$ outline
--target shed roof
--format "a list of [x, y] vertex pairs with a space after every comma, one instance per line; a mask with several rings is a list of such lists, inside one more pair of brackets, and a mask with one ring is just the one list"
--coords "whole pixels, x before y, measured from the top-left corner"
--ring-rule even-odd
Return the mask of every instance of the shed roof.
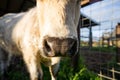
[[81, 3], [80, 3], [82, 7], [92, 4], [99, 1], [103, 1], [101, 0], [81, 0]]
[[[16, 13], [28, 10], [30, 8], [36, 5], [36, 4], [35, 0], [0, 0], [0, 16], [1, 16], [7, 13]], [[98, 25], [98, 23], [97, 23], [93, 20], [82, 14], [81, 15], [81, 19], [80, 20], [82, 24], [81, 28], [91, 26]], [[82, 0], [81, 3], [82, 7], [83, 7], [93, 1], [93, 2], [96, 1], [101, 1], [99, 0]]]
[[81, 27], [80, 28], [90, 27], [91, 25], [91, 27], [94, 26], [99, 25], [99, 23], [87, 16], [82, 13], [81, 14], [80, 20], [81, 22]]

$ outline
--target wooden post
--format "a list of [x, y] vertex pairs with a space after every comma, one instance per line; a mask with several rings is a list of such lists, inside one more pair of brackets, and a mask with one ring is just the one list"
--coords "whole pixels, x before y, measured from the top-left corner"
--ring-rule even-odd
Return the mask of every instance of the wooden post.
[[119, 64], [120, 60], [120, 23], [118, 23], [118, 25], [116, 27], [116, 48], [117, 46], [116, 51], [116, 59]]
[[90, 24], [89, 31], [89, 48], [92, 48], [92, 42], [93, 44], [92, 37], [92, 26]]

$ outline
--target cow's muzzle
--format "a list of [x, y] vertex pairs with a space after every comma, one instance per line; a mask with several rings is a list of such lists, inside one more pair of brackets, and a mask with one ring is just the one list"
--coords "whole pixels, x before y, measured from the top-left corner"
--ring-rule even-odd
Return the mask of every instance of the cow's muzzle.
[[46, 56], [50, 57], [55, 56], [72, 56], [76, 53], [77, 49], [77, 39], [67, 38], [61, 38], [63, 39], [52, 37], [48, 37], [44, 39], [44, 45], [43, 43], [44, 49], [43, 47]]

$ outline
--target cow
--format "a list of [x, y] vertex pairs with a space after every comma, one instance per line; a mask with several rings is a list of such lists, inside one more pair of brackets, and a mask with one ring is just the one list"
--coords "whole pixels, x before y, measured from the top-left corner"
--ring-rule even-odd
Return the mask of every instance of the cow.
[[10, 13], [0, 17], [0, 65], [1, 73], [4, 74], [6, 70], [10, 63], [11, 57], [14, 55], [22, 55], [24, 61], [27, 67], [30, 77], [31, 80], [38, 80], [38, 79], [42, 80], [43, 76], [43, 72], [41, 68], [41, 63], [49, 67], [50, 75], [51, 73], [51, 78], [52, 80], [56, 80], [57, 78], [57, 74], [59, 69], [60, 63], [62, 57], [66, 57], [68, 56], [75, 59], [74, 57], [78, 52], [78, 44], [77, 27], [79, 22], [80, 12], [80, 0], [36, 0], [36, 6], [25, 12], [18, 13]]

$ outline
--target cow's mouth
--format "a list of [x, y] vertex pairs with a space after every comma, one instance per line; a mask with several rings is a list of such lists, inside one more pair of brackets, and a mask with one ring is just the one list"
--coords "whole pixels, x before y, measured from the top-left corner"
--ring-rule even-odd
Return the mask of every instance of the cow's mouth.
[[44, 47], [44, 49], [43, 47], [46, 56], [51, 57], [53, 57], [56, 56], [54, 57], [59, 56], [72, 56], [76, 53], [77, 49], [77, 40], [75, 39], [69, 38], [65, 38], [61, 39], [53, 37], [48, 37], [44, 39], [44, 45], [43, 43]]

